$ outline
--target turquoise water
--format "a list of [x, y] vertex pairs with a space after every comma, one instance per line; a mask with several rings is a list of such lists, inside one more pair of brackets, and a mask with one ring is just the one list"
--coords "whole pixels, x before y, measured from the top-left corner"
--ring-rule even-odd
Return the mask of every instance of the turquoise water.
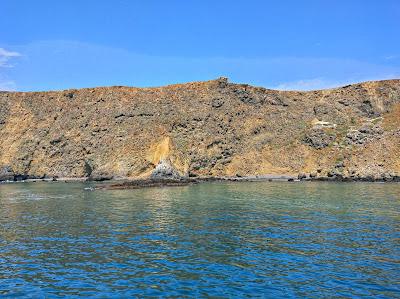
[[400, 184], [356, 183], [287, 183], [283, 182], [231, 183], [210, 183], [184, 187], [154, 188], [136, 190], [86, 191], [87, 183], [24, 183], [0, 185], [0, 296], [41, 298], [78, 297], [110, 297], [114, 298], [164, 296], [169, 298], [200, 297], [239, 298], [251, 297], [274, 298], [372, 298], [400, 298]]

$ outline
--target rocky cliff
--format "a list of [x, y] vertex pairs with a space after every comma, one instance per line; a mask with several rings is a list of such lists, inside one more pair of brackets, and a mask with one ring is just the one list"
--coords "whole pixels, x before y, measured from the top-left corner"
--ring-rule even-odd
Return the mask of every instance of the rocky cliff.
[[224, 77], [216, 80], [174, 85], [157, 88], [107, 87], [49, 92], [0, 92], [0, 179], [16, 179], [46, 177], [86, 177], [96, 179], [116, 178], [120, 177], [141, 178], [166, 174], [170, 177], [185, 176], [241, 176], [279, 174], [319, 177], [392, 180], [400, 175], [400, 79], [356, 84], [334, 89], [305, 92], [272, 90], [241, 84], [231, 84]]

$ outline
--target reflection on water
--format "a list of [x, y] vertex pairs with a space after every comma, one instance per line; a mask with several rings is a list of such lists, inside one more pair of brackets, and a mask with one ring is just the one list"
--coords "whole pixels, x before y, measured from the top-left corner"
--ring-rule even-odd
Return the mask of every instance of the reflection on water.
[[0, 185], [0, 295], [41, 297], [84, 296], [114, 297], [143, 296], [201, 297], [208, 296], [233, 297], [352, 297], [400, 297], [400, 184], [346, 183], [261, 183], [214, 183], [183, 187], [104, 191], [85, 191], [83, 183], [28, 183]]

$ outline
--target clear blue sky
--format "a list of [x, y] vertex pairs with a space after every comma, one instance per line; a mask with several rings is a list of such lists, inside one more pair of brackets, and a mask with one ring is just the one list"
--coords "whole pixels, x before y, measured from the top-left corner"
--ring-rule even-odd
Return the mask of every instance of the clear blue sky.
[[161, 0], [157, 1], [101, 0], [0, 0], [0, 89], [28, 91], [116, 85], [143, 86], [156, 86], [181, 82], [207, 80], [223, 76], [229, 77], [232, 82], [241, 82], [279, 89], [307, 89], [324, 88], [360, 81], [393, 78], [400, 78], [400, 0], [393, 0], [271, 1]]

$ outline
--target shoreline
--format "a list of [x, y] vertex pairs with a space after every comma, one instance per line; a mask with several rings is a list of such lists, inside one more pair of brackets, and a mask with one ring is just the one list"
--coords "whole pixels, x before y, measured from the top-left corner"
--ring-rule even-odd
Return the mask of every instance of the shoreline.
[[285, 175], [256, 175], [254, 176], [237, 176], [231, 177], [227, 176], [217, 177], [190, 177], [178, 179], [163, 178], [155, 179], [149, 178], [135, 179], [124, 177], [94, 179], [89, 177], [72, 177], [50, 178], [35, 178], [11, 180], [6, 180], [0, 181], [0, 184], [27, 183], [43, 182], [54, 183], [92, 182], [101, 184], [93, 188], [88, 188], [91, 190], [97, 189], [102, 190], [129, 189], [134, 189], [154, 187], [160, 187], [183, 186], [209, 182], [359, 182], [382, 183], [396, 183], [400, 182], [400, 177], [396, 176], [389, 179], [369, 177], [363, 177], [351, 178], [334, 176], [334, 177], [304, 177]]

